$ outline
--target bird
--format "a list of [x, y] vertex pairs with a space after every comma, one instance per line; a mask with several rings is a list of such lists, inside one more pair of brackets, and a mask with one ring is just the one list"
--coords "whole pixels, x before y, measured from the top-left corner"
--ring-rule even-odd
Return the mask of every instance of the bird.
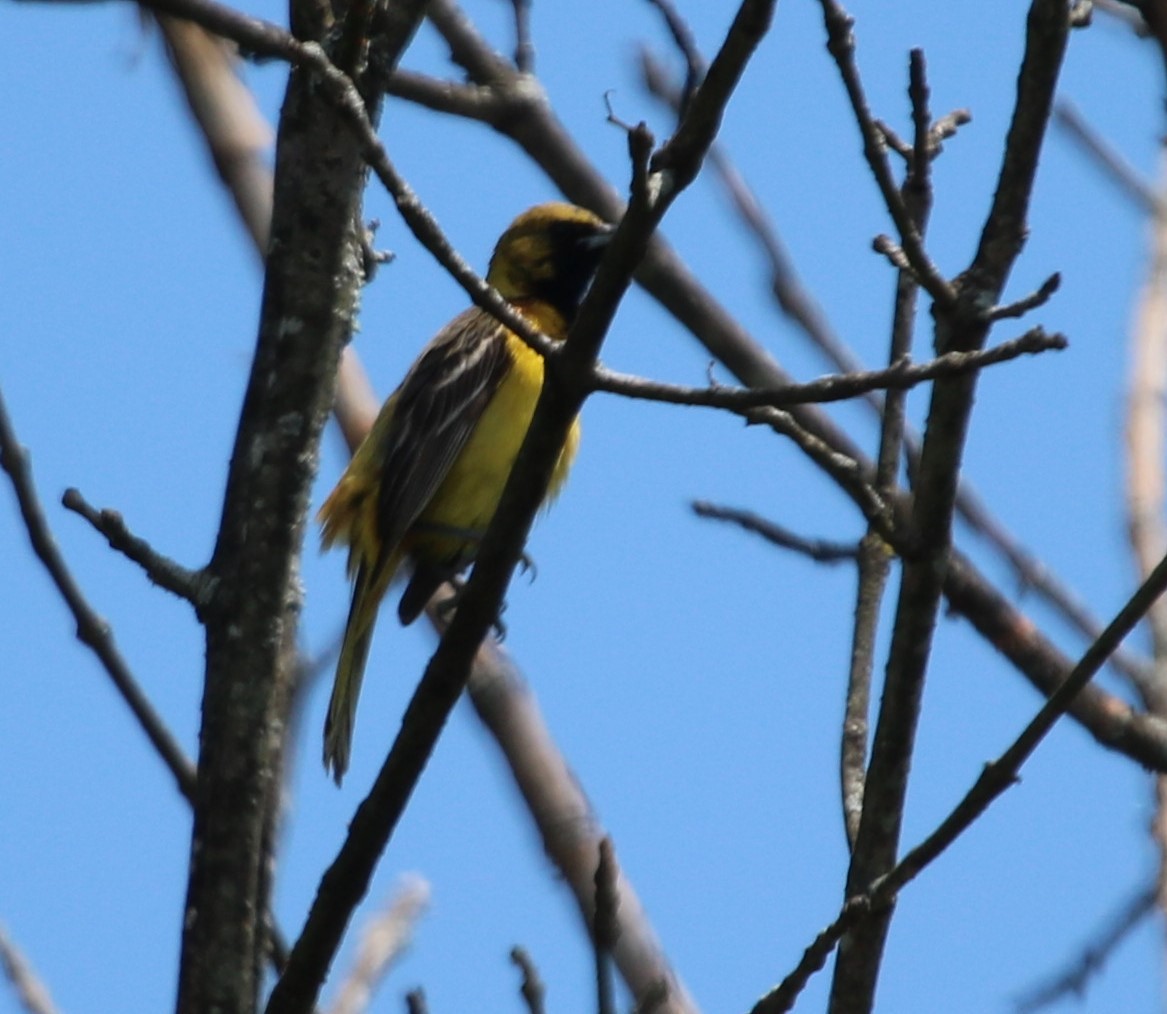
[[[411, 570], [397, 613], [403, 626], [415, 620], [438, 587], [468, 567], [493, 516], [532, 417], [542, 387], [544, 358], [487, 311], [472, 306], [453, 319], [426, 345], [384, 405], [318, 514], [324, 550], [338, 543], [348, 545], [347, 573], [352, 583], [352, 596], [325, 724], [323, 762], [339, 786], [349, 765], [357, 702], [380, 604], [394, 579]], [[566, 202], [539, 203], [518, 216], [502, 234], [491, 255], [486, 280], [528, 321], [551, 340], [565, 339], [613, 229], [593, 212]], [[580, 434], [578, 417], [573, 423], [554, 468], [545, 504], [559, 493], [576, 452]]]

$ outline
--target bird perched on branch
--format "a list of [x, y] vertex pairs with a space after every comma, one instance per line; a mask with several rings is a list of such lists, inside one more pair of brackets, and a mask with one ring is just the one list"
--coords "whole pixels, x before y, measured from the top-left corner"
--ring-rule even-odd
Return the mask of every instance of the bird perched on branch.
[[[397, 610], [403, 625], [414, 621], [438, 587], [471, 564], [494, 513], [531, 420], [543, 383], [544, 359], [485, 310], [474, 307], [457, 316], [430, 341], [383, 407], [370, 431], [319, 512], [325, 549], [339, 541], [349, 546], [348, 573], [353, 582], [353, 595], [325, 726], [324, 763], [339, 784], [349, 762], [356, 706], [379, 604], [403, 564], [413, 569]], [[611, 228], [588, 210], [564, 203], [547, 203], [527, 210], [510, 225], [495, 246], [486, 279], [514, 308], [550, 339], [564, 340], [597, 266]], [[562, 485], [578, 444], [579, 421], [575, 421], [559, 456], [547, 495], [553, 497]]]

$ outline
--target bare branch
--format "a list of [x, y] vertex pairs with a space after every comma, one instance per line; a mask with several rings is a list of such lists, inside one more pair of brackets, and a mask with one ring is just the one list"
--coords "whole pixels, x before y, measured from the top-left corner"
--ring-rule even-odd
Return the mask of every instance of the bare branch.
[[180, 81], [191, 112], [205, 140], [217, 172], [231, 197], [258, 251], [266, 251], [270, 228], [272, 177], [266, 154], [274, 138], [274, 133], [258, 109], [248, 89], [235, 72], [237, 58], [225, 40], [188, 21], [161, 14], [158, 19], [172, 65]]
[[[1164, 470], [1164, 398], [1167, 394], [1167, 202], [1167, 161], [1161, 162], [1160, 194], [1153, 217], [1147, 275], [1138, 298], [1136, 321], [1130, 339], [1132, 345], [1126, 432], [1127, 441], [1126, 500], [1129, 538], [1136, 571], [1141, 577], [1151, 573], [1157, 559], [1167, 548], [1167, 525], [1164, 521], [1167, 475]], [[1152, 678], [1134, 685], [1148, 712], [1167, 719], [1167, 603], [1160, 599], [1149, 612], [1149, 625], [1153, 661]], [[1150, 824], [1150, 835], [1159, 855], [1158, 906], [1167, 912], [1167, 777], [1161, 774], [1155, 778], [1155, 813]]]
[[691, 503], [694, 513], [703, 518], [732, 522], [745, 530], [759, 535], [775, 545], [801, 554], [818, 563], [854, 562], [859, 554], [857, 544], [802, 537], [752, 512], [715, 505], [707, 501], [698, 500]]
[[[1039, 692], [1048, 697], [1063, 685], [1071, 672], [1073, 663], [1041, 632], [1030, 618], [1021, 613], [981, 575], [963, 554], [952, 551], [943, 583], [949, 609], [966, 618], [977, 631], [1021, 672]], [[1070, 712], [1098, 743], [1126, 754], [1148, 770], [1167, 772], [1167, 721], [1138, 711], [1120, 698], [1090, 684], [1076, 697]]]
[[[490, 638], [479, 649], [469, 687], [471, 701], [480, 720], [488, 728], [506, 758], [530, 813], [537, 821], [543, 847], [572, 890], [585, 926], [590, 925], [594, 902], [594, 878], [601, 841], [606, 837], [580, 784], [556, 746], [528, 686], [508, 653]], [[670, 966], [634, 888], [618, 868], [617, 883], [620, 933], [613, 949], [614, 962], [639, 1006], [672, 1014], [695, 1014], [697, 1008]], [[442, 613], [431, 601], [430, 618]]]
[[531, 41], [530, 24], [530, 12], [532, 0], [511, 0], [514, 14], [515, 32], [515, 46], [514, 61], [516, 70], [520, 73], [527, 74], [533, 73], [534, 67], [535, 51]]
[[617, 884], [618, 875], [613, 848], [610, 839], [604, 838], [600, 843], [598, 861], [594, 877], [595, 891], [595, 907], [591, 937], [594, 951], [597, 992], [597, 1014], [615, 1014], [614, 985], [611, 972], [611, 954], [619, 935], [618, 909], [619, 899]]
[[[1154, 216], [1146, 276], [1139, 294], [1131, 337], [1131, 357], [1126, 432], [1126, 500], [1128, 533], [1137, 573], [1142, 577], [1149, 574], [1167, 544], [1167, 528], [1162, 517], [1167, 490], [1167, 476], [1164, 471], [1164, 399], [1167, 394], [1167, 211]], [[1135, 684], [1150, 710], [1167, 717], [1167, 689], [1162, 685], [1167, 666], [1167, 609], [1161, 602], [1150, 614], [1156, 676]]]
[[649, 0], [660, 11], [676, 47], [685, 62], [686, 70], [686, 78], [683, 90], [676, 97], [674, 110], [680, 118], [687, 112], [689, 101], [706, 72], [707, 67], [689, 27], [670, 0]]
[[828, 37], [828, 48], [838, 67], [862, 135], [864, 154], [898, 232], [907, 260], [920, 283], [941, 307], [954, 305], [956, 292], [931, 261], [924, 249], [922, 239], [905, 205], [891, 172], [882, 143], [882, 137], [873, 120], [864, 92], [855, 61], [855, 43], [852, 30], [854, 21], [835, 0], [821, 0]]
[[[914, 479], [910, 526], [911, 544], [904, 562], [878, 720], [865, 784], [863, 812], [847, 878], [848, 897], [864, 891], [895, 866], [922, 695], [950, 550], [959, 472], [978, 377], [974, 374], [939, 380], [932, 390], [924, 441]], [[956, 298], [936, 300], [936, 346], [941, 352], [982, 348], [989, 328], [982, 308], [996, 304], [1025, 237], [1028, 206], [1058, 76], [1068, 39], [1068, 9], [1063, 0], [1034, 0], [1029, 13], [1026, 50], [1018, 80], [1017, 96], [995, 193], [974, 260], [953, 291]], [[829, 1009], [834, 1014], [870, 1011], [892, 911], [884, 909], [842, 940], [834, 971]], [[823, 0], [830, 47], [839, 65], [866, 138], [858, 79], [851, 59], [850, 23], [834, 0]], [[924, 274], [931, 265], [922, 265], [907, 241], [919, 232], [899, 226], [916, 276], [931, 291]]]
[[29, 962], [9, 936], [4, 926], [0, 923], [0, 967], [11, 985], [20, 1005], [27, 1014], [57, 1014], [57, 1009], [47, 988], [37, 975]]
[[1061, 275], [1055, 272], [1044, 281], [1039, 288], [1032, 293], [1020, 299], [1006, 305], [993, 308], [989, 313], [990, 320], [997, 321], [1004, 319], [1019, 318], [1034, 309], [1045, 304], [1058, 289], [1061, 283]]
[[199, 612], [210, 603], [213, 592], [213, 580], [205, 570], [190, 570], [154, 550], [145, 540], [133, 535], [127, 527], [121, 513], [108, 509], [98, 510], [88, 503], [76, 488], [68, 488], [62, 498], [63, 506], [81, 516], [106, 538], [110, 546], [140, 566], [154, 584], [191, 603]]
[[19, 443], [0, 392], [0, 467], [9, 475], [32, 547], [59, 591], [76, 622], [78, 639], [93, 651], [154, 748], [172, 774], [179, 790], [188, 800], [193, 799], [195, 784], [194, 768], [141, 689], [116, 645], [111, 628], [91, 607], [65, 562], [50, 529], [35, 488], [27, 452]]
[[1160, 206], [1160, 198], [1132, 164], [1108, 143], [1103, 136], [1090, 125], [1071, 101], [1063, 98], [1058, 101], [1054, 108], [1054, 120], [1080, 147], [1114, 184], [1145, 213], [1155, 214]]
[[983, 351], [948, 353], [927, 363], [913, 364], [904, 357], [887, 369], [826, 377], [815, 381], [769, 389], [749, 389], [717, 387], [685, 387], [614, 372], [603, 367], [596, 368], [592, 382], [593, 389], [639, 399], [676, 404], [722, 408], [741, 413], [760, 407], [779, 407], [844, 400], [878, 389], [906, 390], [928, 380], [965, 375], [1025, 355], [1066, 348], [1069, 344], [1062, 334], [1047, 335], [1041, 328], [1035, 328], [1017, 338]]
[[[844, 826], [849, 846], [853, 852], [859, 837], [867, 775], [866, 768], [869, 743], [871, 687], [875, 663], [875, 648], [883, 598], [890, 570], [891, 553], [877, 526], [871, 523], [860, 544], [854, 627], [849, 662], [846, 698], [840, 742], [840, 792]], [[914, 49], [909, 58], [909, 94], [914, 132], [906, 176], [900, 190], [905, 208], [922, 239], [925, 234], [932, 203], [931, 161], [939, 151], [930, 144], [931, 117], [924, 54]], [[888, 391], [881, 420], [875, 482], [880, 498], [891, 501], [898, 484], [906, 432], [906, 394], [902, 391]], [[893, 365], [911, 353], [918, 298], [917, 278], [906, 262], [897, 279], [888, 359]]]
[[754, 1006], [753, 1014], [769, 1014], [790, 1009], [811, 975], [821, 967], [833, 947], [871, 918], [890, 908], [899, 892], [933, 862], [988, 809], [997, 798], [1017, 782], [1020, 769], [1104, 663], [1107, 656], [1132, 631], [1167, 588], [1167, 557], [1163, 559], [1075, 666], [1066, 682], [1052, 695], [1007, 749], [995, 761], [988, 763], [972, 787], [934, 831], [885, 874], [880, 875], [858, 892], [851, 892], [838, 918], [816, 938], [796, 970], [777, 988]]
[[520, 970], [522, 977], [520, 992], [527, 1007], [528, 1014], [545, 1014], [545, 988], [534, 962], [524, 947], [514, 946], [510, 953], [511, 960]]
[[363, 1014], [369, 1007], [376, 990], [389, 971], [409, 945], [414, 927], [429, 903], [430, 885], [420, 876], [410, 875], [403, 878], [389, 904], [369, 920], [363, 930], [354, 962], [329, 1010], [329, 1014]]
[[[781, 308], [843, 373], [861, 372], [862, 364], [831, 329], [824, 315], [800, 281], [775, 229], [724, 152], [715, 146], [710, 157], [741, 217], [757, 239], [770, 265], [772, 290]], [[1004, 557], [1023, 587], [1041, 595], [1090, 641], [1096, 639], [1102, 627], [1072, 592], [1059, 581], [1054, 573], [1031, 553], [990, 512], [966, 478], [959, 485], [957, 503], [962, 519]], [[741, 345], [750, 339], [735, 332], [730, 322], [719, 316], [682, 316], [680, 301], [670, 302], [672, 272], [680, 271], [674, 258], [663, 273], [667, 282], [654, 286], [647, 277], [642, 283], [736, 373], [756, 386], [773, 386], [778, 368], [759, 354], [750, 355]], [[675, 108], [680, 98], [662, 68], [646, 53], [641, 53], [642, 71], [648, 89]], [[939, 142], [972, 118], [966, 110], [958, 110], [934, 122], [930, 150], [939, 152]], [[1110, 664], [1130, 679], [1138, 679], [1148, 666], [1124, 650], [1113, 655]], [[559, 162], [546, 156], [547, 146], [527, 145], [525, 150], [554, 176]], [[707, 311], [714, 301], [692, 277], [686, 277], [676, 285], [695, 288], [700, 294], [695, 303]], [[919, 461], [919, 437], [906, 427], [905, 438], [910, 463]], [[884, 401], [877, 392], [870, 392], [863, 400], [883, 419]], [[848, 443], [817, 420], [815, 428], [844, 449]], [[584, 185], [565, 173], [555, 179], [567, 191]], [[536, 120], [545, 115], [540, 106], [527, 109], [527, 118]], [[906, 158], [914, 147], [899, 139]], [[526, 132], [511, 133], [523, 144]], [[468, 36], [462, 36], [463, 46], [469, 46]], [[713, 337], [718, 330], [724, 332], [724, 337]], [[890, 238], [884, 240], [898, 250]]]
[[199, 774], [183, 930], [177, 1008], [185, 1014], [215, 1009], [250, 1011], [258, 1003], [268, 935], [265, 926], [287, 715], [294, 681], [294, 633], [300, 607], [299, 561], [320, 436], [330, 407], [341, 349], [348, 341], [364, 275], [360, 254], [366, 142], [378, 114], [379, 97], [373, 90], [364, 95], [332, 59], [366, 86], [363, 59], [373, 45], [378, 63], [391, 68], [421, 20], [422, 0], [393, 4], [374, 41], [367, 38], [373, 4], [361, 0], [350, 5], [345, 22], [324, 33], [307, 4], [292, 5], [293, 26], [307, 39], [327, 37], [328, 49], [205, 0], [177, 0], [156, 7], [247, 43], [236, 31], [293, 63], [278, 132], [271, 232], [256, 348], [227, 478], [221, 524], [209, 569], [217, 580], [213, 600], [203, 613], [207, 630], [206, 675], [201, 711]]
[[1079, 1000], [1084, 997], [1091, 980], [1101, 972], [1107, 961], [1118, 947], [1155, 909], [1157, 886], [1139, 888], [1107, 922], [1091, 941], [1064, 971], [1028, 991], [1016, 1003], [1017, 1014], [1031, 1014], [1071, 996]]
[[487, 86], [457, 82], [436, 78], [406, 69], [397, 69], [388, 82], [388, 94], [414, 103], [430, 110], [458, 116], [475, 121], [492, 123], [503, 116], [507, 106], [505, 99], [498, 89]]

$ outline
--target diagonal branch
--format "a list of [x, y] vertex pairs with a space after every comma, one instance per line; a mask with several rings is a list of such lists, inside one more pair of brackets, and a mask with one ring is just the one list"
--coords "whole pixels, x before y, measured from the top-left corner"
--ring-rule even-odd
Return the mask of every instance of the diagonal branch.
[[200, 610], [211, 602], [213, 591], [213, 584], [205, 570], [190, 570], [156, 551], [144, 540], [134, 535], [128, 528], [121, 514], [111, 509], [98, 510], [88, 503], [77, 489], [69, 488], [62, 497], [63, 506], [81, 516], [106, 538], [110, 546], [140, 566], [154, 584], [189, 602]]
[[[466, 69], [479, 93], [487, 89], [496, 99], [481, 105], [495, 112], [483, 121], [518, 144], [569, 199], [611, 219], [619, 216], [619, 198], [590, 163], [555, 116], [549, 100], [536, 81], [517, 75], [509, 63], [495, 52], [452, 0], [430, 0], [427, 15], [449, 45], [453, 60]], [[638, 282], [744, 384], [769, 388], [794, 382], [791, 378], [693, 275], [660, 236], [655, 238], [637, 276]], [[850, 481], [855, 475], [874, 474], [859, 447], [833, 421], [812, 406], [794, 406], [779, 431], [799, 435], [795, 443], [817, 462], [837, 462], [843, 467], [827, 471], [866, 514], [871, 506], [870, 487]], [[1000, 548], [1026, 587], [1037, 587], [1092, 640], [1100, 630], [1093, 617], [987, 510], [967, 486], [962, 492], [962, 509], [969, 524]], [[1101, 695], [1099, 707], [1073, 712], [1099, 741], [1121, 750], [1132, 747], [1140, 757], [1166, 757], [1161, 729], [1132, 714], [1130, 708], [1108, 695]], [[1070, 670], [1065, 658], [1042, 638], [1043, 650], [1010, 652], [1009, 658], [1027, 680], [1042, 689], [1055, 685]], [[959, 590], [975, 603], [992, 600], [994, 624], [1007, 613], [1007, 626], [1014, 631], [1033, 627], [970, 563], [967, 581]], [[428, 107], [440, 110], [444, 84], [438, 83], [427, 89]], [[407, 95], [407, 89], [398, 89], [396, 77], [390, 83], [391, 94]], [[1126, 668], [1136, 670], [1140, 665], [1127, 655]]]
[[864, 154], [895, 225], [910, 269], [940, 307], [951, 307], [956, 300], [956, 292], [931, 261], [924, 249], [918, 223], [914, 221], [891, 171], [882, 136], [869, 109], [855, 61], [855, 44], [852, 19], [835, 0], [821, 0], [828, 39], [828, 49], [837, 65], [862, 136]]
[[301, 935], [268, 1004], [268, 1014], [291, 1014], [305, 1009], [315, 997], [355, 905], [366, 890], [373, 868], [392, 834], [448, 716], [466, 684], [475, 654], [493, 623], [567, 433], [586, 395], [586, 383], [613, 315], [648, 244], [649, 237], [686, 181], [692, 179], [712, 138], [735, 81], [768, 25], [772, 3], [744, 0], [714, 66], [693, 101], [690, 115], [664, 150], [667, 168], [646, 170], [651, 139], [640, 129], [629, 134], [634, 184], [628, 210], [616, 231], [565, 344], [546, 358], [546, 378], [531, 425], [454, 616], [408, 706], [400, 732], [370, 792], [353, 819], [348, 839], [325, 875]]
[[[517, 785], [540, 832], [547, 853], [570, 886], [586, 920], [592, 897], [589, 856], [594, 855], [603, 831], [595, 824], [594, 811], [580, 784], [553, 741], [531, 693], [513, 661], [495, 641], [487, 639], [478, 652], [469, 686], [471, 700], [481, 721], [491, 733], [507, 761]], [[670, 1002], [659, 1010], [690, 1014], [696, 1009], [668, 962], [632, 886], [621, 872], [619, 878], [621, 933], [614, 951], [615, 963], [635, 996], [646, 995], [663, 984]], [[368, 432], [378, 407], [368, 380], [352, 348], [347, 346], [341, 360], [334, 413], [350, 448], [354, 450]], [[203, 90], [203, 98], [191, 106], [206, 106], [212, 98], [228, 102], [199, 117], [200, 128], [225, 134], [207, 140], [212, 149], [232, 150], [238, 146], [237, 131], [250, 135], [256, 113], [248, 92], [219, 86], [203, 88], [198, 81], [184, 75], [184, 86]], [[252, 188], [246, 193], [234, 195], [237, 205], [258, 208], [265, 220], [270, 218], [271, 184], [253, 174], [223, 176], [227, 186]], [[286, 948], [282, 948], [278, 969], [286, 959]], [[443, 630], [448, 618], [434, 621]], [[249, 108], [234, 108], [246, 99]], [[257, 243], [261, 240], [254, 230], [250, 234]], [[216, 63], [218, 71], [232, 73]]]
[[974, 784], [936, 829], [890, 870], [848, 897], [837, 919], [818, 936], [792, 974], [755, 1006], [752, 1014], [769, 1014], [789, 1010], [811, 976], [820, 968], [836, 945], [890, 908], [899, 892], [944, 853], [1003, 793], [1018, 782], [1021, 768], [1113, 652], [1167, 589], [1167, 560], [1166, 556], [1081, 658], [1061, 687], [1051, 696], [1011, 744], [997, 759], [987, 764]]
[[[214, 1010], [251, 1011], [257, 1006], [267, 934], [262, 920], [268, 904], [270, 856], [294, 668], [292, 651], [300, 601], [298, 567], [320, 436], [331, 405], [340, 351], [349, 338], [363, 279], [359, 222], [365, 175], [364, 146], [355, 124], [375, 122], [379, 102], [371, 95], [370, 107], [321, 46], [210, 3], [160, 3], [166, 13], [188, 14], [209, 30], [247, 33], [263, 50], [293, 61], [278, 132], [271, 230], [256, 348], [230, 465], [219, 532], [209, 569], [216, 582], [213, 600], [203, 612], [207, 641], [199, 765], [180, 965], [178, 1010], [184, 1014]], [[379, 58], [391, 68], [421, 19], [422, 2], [395, 4], [395, 33], [375, 39]], [[367, 50], [361, 4], [355, 4], [353, 21], [328, 33], [328, 46], [359, 76], [357, 55]]]
[[[832, 330], [822, 310], [802, 284], [774, 226], [724, 151], [715, 146], [709, 157], [746, 227], [756, 238], [769, 264], [771, 289], [781, 309], [842, 373], [854, 373], [864, 369], [858, 359]], [[963, 521], [1000, 553], [1016, 574], [1021, 587], [1041, 595], [1089, 641], [1095, 640], [1103, 628], [1075, 595], [993, 516], [965, 476], [958, 486], [957, 507]], [[660, 67], [647, 52], [641, 54], [642, 74], [649, 92], [669, 103], [674, 110], [679, 107], [679, 94]], [[939, 154], [939, 144], [970, 118], [965, 110], [958, 110], [935, 121], [928, 132], [927, 148], [932, 158]], [[434, 81], [423, 87], [415, 82], [415, 91], [398, 89], [398, 94], [457, 115], [475, 116], [470, 112], [443, 105], [434, 93], [443, 83]], [[1111, 657], [1110, 665], [1134, 682], [1147, 678], [1147, 663], [1127, 650]], [[919, 462], [919, 436], [909, 427], [905, 428], [905, 440], [910, 468]], [[872, 391], [862, 399], [882, 420], [884, 411], [883, 397]], [[900, 143], [906, 156], [920, 146]]]
[[811, 539], [800, 536], [752, 512], [719, 506], [706, 501], [694, 501], [691, 505], [692, 510], [699, 517], [735, 523], [744, 530], [757, 534], [772, 544], [798, 553], [817, 563], [833, 564], [843, 562], [855, 562], [861, 550], [856, 544], [819, 539]]
[[34, 485], [27, 451], [20, 445], [0, 392], [0, 466], [9, 476], [34, 551], [45, 567], [77, 623], [77, 638], [94, 652], [156, 751], [170, 770], [182, 795], [193, 800], [195, 786], [195, 769], [138, 684], [117, 647], [110, 627], [91, 607], [61, 555], [50, 529]]
[[[905, 557], [880, 711], [864, 793], [863, 811], [847, 881], [847, 895], [858, 894], [894, 867], [898, 849], [907, 785], [925, 678], [949, 554], [958, 476], [975, 393], [976, 375], [939, 380], [933, 389], [911, 506], [911, 550]], [[1017, 96], [994, 199], [972, 265], [962, 277], [955, 302], [936, 302], [936, 345], [940, 351], [980, 349], [989, 331], [983, 308], [996, 305], [1025, 235], [1025, 218], [1069, 28], [1069, 15], [1064, 0], [1034, 0], [1029, 13], [1026, 50], [1018, 82]], [[870, 1011], [892, 912], [885, 908], [846, 936], [836, 963], [829, 1008], [833, 1014]], [[823, 0], [829, 26], [838, 7], [832, 0]]]
[[11, 985], [18, 1001], [26, 1014], [57, 1014], [57, 1008], [47, 988], [37, 975], [30, 963], [9, 936], [4, 927], [0, 924], [0, 969]]

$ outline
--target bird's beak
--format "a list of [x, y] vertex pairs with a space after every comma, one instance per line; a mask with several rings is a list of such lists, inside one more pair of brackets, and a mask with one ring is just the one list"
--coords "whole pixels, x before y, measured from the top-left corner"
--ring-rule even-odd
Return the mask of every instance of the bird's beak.
[[582, 240], [580, 245], [584, 250], [591, 251], [604, 249], [610, 241], [615, 231], [615, 227], [605, 223], [602, 227], [598, 227], [598, 231], [593, 235], [589, 236]]

